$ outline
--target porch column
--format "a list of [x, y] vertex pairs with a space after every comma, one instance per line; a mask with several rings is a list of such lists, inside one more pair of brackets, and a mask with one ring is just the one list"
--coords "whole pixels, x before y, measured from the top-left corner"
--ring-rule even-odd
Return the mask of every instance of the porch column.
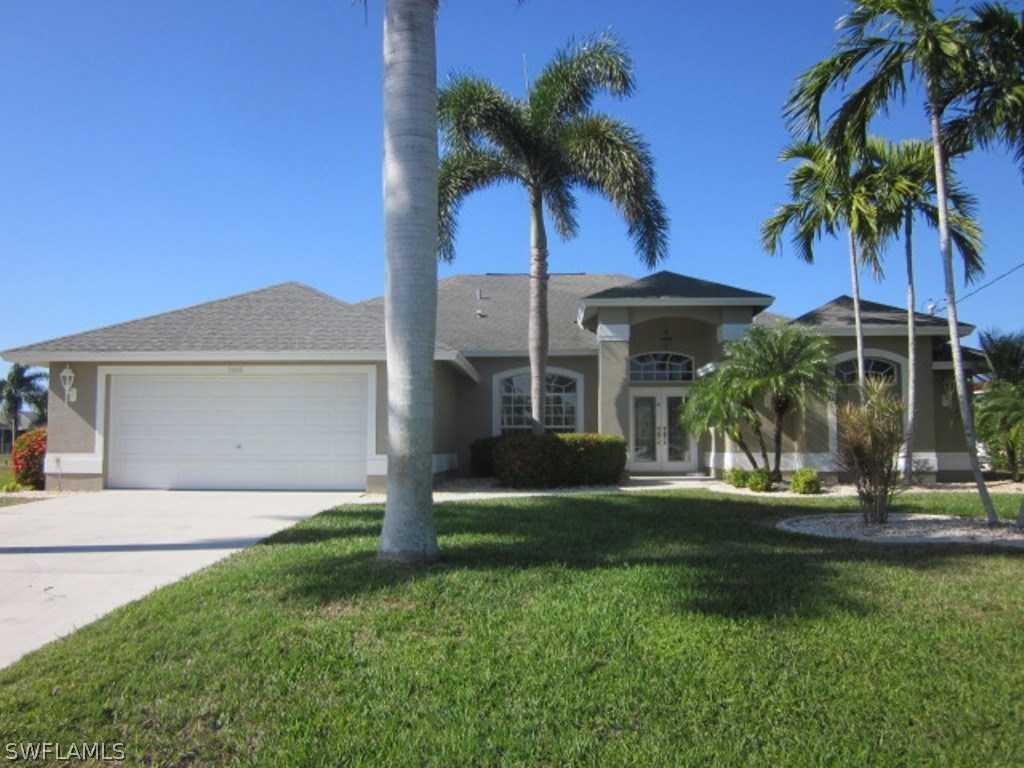
[[599, 318], [597, 333], [599, 356], [598, 429], [601, 433], [628, 437], [629, 415], [629, 378], [628, 371], [630, 328], [628, 310], [605, 310]]

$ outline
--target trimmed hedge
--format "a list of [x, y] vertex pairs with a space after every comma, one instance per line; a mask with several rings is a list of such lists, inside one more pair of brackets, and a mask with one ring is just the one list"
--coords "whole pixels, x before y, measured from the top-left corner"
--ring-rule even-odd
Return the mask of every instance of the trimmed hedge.
[[495, 476], [494, 459], [494, 448], [502, 437], [486, 437], [475, 440], [470, 447], [470, 472], [472, 477], [491, 477]]
[[626, 459], [626, 440], [621, 437], [589, 433], [567, 433], [563, 434], [516, 435], [503, 437], [494, 445], [493, 455], [495, 475], [503, 486], [518, 488], [548, 488], [583, 485], [605, 485], [618, 483], [624, 471]]
[[772, 490], [772, 481], [770, 471], [764, 468], [760, 468], [751, 472], [747, 481], [747, 488], [753, 491], [760, 492], [767, 492]]
[[750, 475], [750, 471], [742, 468], [732, 468], [725, 471], [724, 476], [724, 481], [729, 484], [737, 488], [746, 488]]
[[43, 466], [47, 445], [47, 431], [44, 427], [21, 434], [14, 443], [11, 460], [11, 469], [15, 480], [19, 485], [28, 486], [40, 490], [45, 487], [45, 476], [43, 470]]
[[817, 470], [809, 468], [804, 468], [795, 471], [791, 479], [790, 486], [790, 491], [800, 494], [817, 494], [821, 492], [821, 482]]

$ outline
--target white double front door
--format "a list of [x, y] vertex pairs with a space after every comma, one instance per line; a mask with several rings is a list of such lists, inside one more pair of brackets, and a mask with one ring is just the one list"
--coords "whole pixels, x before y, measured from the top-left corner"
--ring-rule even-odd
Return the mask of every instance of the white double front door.
[[634, 472], [690, 472], [698, 470], [698, 457], [696, 437], [688, 433], [680, 423], [679, 418], [687, 394], [682, 388], [645, 388], [632, 390], [630, 394], [630, 470]]

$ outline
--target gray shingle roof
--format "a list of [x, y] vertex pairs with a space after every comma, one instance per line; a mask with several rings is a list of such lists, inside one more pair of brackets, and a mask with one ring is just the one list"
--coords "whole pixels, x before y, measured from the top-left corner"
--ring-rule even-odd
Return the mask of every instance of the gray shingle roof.
[[[470, 274], [450, 277], [438, 283], [437, 337], [439, 341], [468, 354], [481, 351], [526, 353], [528, 336], [529, 276], [525, 274]], [[578, 305], [583, 298], [594, 293], [631, 282], [631, 277], [618, 274], [551, 274], [548, 283], [550, 348], [551, 353], [596, 349], [596, 336], [576, 325]], [[356, 306], [382, 314], [383, 299], [376, 298]]]
[[734, 299], [749, 300], [753, 303], [771, 303], [775, 297], [735, 287], [666, 271], [661, 271], [638, 280], [604, 290], [586, 297], [588, 301], [611, 299], [647, 299], [664, 298], [709, 300]]
[[103, 354], [192, 352], [213, 353], [246, 351], [269, 352], [366, 350], [384, 349], [383, 325], [377, 317], [300, 283], [290, 282], [227, 298], [6, 351], [3, 356], [15, 360], [29, 358], [46, 361], [48, 353], [76, 353], [101, 359]]
[[[839, 326], [854, 326], [853, 301], [851, 296], [843, 295], [797, 318], [792, 322], [806, 325], [834, 327]], [[863, 325], [882, 326], [905, 326], [907, 321], [907, 313], [906, 309], [861, 299], [861, 315]], [[915, 313], [918, 328], [947, 328], [946, 319], [920, 313]]]

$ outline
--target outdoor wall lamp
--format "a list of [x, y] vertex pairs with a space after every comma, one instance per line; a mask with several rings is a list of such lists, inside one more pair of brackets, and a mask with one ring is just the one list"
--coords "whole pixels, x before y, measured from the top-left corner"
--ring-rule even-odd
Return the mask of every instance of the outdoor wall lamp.
[[61, 384], [64, 390], [64, 395], [65, 403], [74, 403], [77, 398], [77, 390], [73, 388], [75, 378], [75, 374], [70, 365], [66, 364], [60, 375]]

